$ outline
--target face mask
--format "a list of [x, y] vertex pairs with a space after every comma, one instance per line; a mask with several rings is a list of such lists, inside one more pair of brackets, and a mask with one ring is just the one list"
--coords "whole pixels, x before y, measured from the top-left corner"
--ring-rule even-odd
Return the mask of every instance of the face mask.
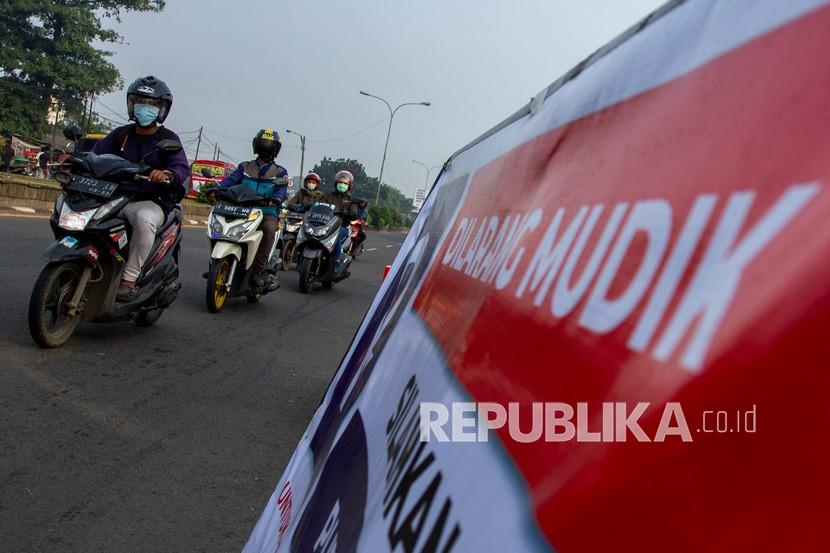
[[310, 190], [311, 191], [315, 190], [318, 186], [316, 182], [312, 181], [307, 181], [305, 184], [306, 189]]
[[149, 126], [155, 122], [160, 112], [158, 107], [147, 104], [135, 104], [133, 109], [134, 115], [138, 124], [143, 127]]
[[338, 192], [344, 193], [348, 192], [349, 188], [349, 185], [345, 183], [336, 183], [336, 188]]

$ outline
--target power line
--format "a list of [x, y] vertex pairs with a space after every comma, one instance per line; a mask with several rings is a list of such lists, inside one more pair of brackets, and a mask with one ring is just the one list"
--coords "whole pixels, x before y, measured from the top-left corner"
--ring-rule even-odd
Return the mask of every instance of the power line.
[[123, 122], [128, 122], [128, 119], [105, 104], [99, 100], [96, 100], [95, 103], [103, 107], [116, 116], [120, 118]]
[[245, 139], [237, 137], [222, 134], [212, 130], [205, 128], [204, 127], [204, 131], [218, 136], [222, 138], [226, 138], [228, 139], [235, 140], [246, 143], [246, 142], [250, 142], [251, 139]]
[[341, 141], [359, 135], [368, 131], [386, 121], [390, 118], [386, 117], [382, 119], [363, 129], [342, 137], [331, 139], [321, 140], [317, 140], [307, 139], [308, 142], [319, 143], [327, 143]]

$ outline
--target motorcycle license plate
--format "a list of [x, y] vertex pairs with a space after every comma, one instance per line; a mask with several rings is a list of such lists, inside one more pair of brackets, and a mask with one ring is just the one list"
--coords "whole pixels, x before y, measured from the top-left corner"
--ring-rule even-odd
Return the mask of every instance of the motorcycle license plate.
[[215, 214], [227, 217], [240, 218], [249, 216], [253, 208], [249, 207], [237, 206], [233, 205], [217, 203], [213, 210]]
[[70, 189], [83, 193], [108, 198], [118, 189], [118, 184], [88, 177], [78, 176], [74, 176]]

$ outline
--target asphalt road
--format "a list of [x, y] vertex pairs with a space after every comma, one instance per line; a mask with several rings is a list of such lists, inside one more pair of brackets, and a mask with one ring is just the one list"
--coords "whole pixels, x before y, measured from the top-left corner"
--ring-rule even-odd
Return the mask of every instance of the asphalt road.
[[221, 314], [210, 315], [203, 304], [207, 255], [202, 229], [186, 229], [182, 254], [182, 289], [177, 301], [152, 328], [139, 328], [129, 323], [103, 325], [83, 324], [63, 349], [39, 350], [27, 334], [26, 311], [30, 290], [42, 266], [40, 255], [52, 239], [47, 220], [0, 217], [0, 490], [0, 552], [202, 552], [240, 551], [306, 426], [379, 285], [384, 265], [391, 263], [404, 237], [399, 234], [370, 234], [365, 255], [353, 264], [351, 278], [310, 296], [298, 293], [296, 272], [283, 273], [282, 288], [252, 306], [243, 298], [229, 300]]

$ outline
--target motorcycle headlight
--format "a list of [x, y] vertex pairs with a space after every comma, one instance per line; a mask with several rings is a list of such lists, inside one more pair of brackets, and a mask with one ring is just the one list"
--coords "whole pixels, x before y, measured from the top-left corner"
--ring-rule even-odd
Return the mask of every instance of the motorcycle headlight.
[[83, 230], [92, 219], [97, 210], [95, 209], [84, 211], [76, 212], [64, 204], [61, 211], [58, 226], [66, 230]]
[[326, 235], [331, 229], [332, 224], [327, 224], [322, 226], [316, 227], [305, 223], [304, 227], [306, 232], [312, 236], [317, 237], [322, 237]]
[[236, 225], [231, 228], [227, 235], [230, 239], [234, 240], [238, 240], [242, 238], [249, 230], [251, 225], [247, 222], [243, 222]]
[[62, 191], [57, 196], [54, 209], [55, 213], [60, 214], [62, 210], [63, 206], [65, 202], [65, 195]]
[[93, 220], [98, 221], [104, 219], [114, 211], [120, 208], [128, 199], [124, 197], [120, 197], [113, 200], [103, 205], [98, 208], [94, 215]]
[[327, 239], [320, 242], [323, 244], [330, 252], [334, 247], [335, 243], [338, 237], [337, 233], [336, 233], [332, 235]]
[[209, 223], [209, 230], [210, 228], [211, 237], [217, 237], [223, 235], [223, 225], [217, 220], [212, 216], [211, 217]]

